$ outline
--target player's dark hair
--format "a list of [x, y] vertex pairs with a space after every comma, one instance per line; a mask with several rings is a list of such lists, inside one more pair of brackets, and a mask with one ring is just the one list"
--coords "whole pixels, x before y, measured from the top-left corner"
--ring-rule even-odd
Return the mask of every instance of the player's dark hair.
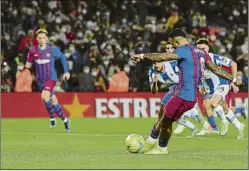
[[187, 36], [185, 32], [179, 28], [176, 28], [172, 30], [169, 34], [169, 38], [172, 38], [180, 36], [186, 38]]
[[201, 44], [205, 44], [209, 46], [209, 42], [207, 38], [200, 38], [196, 41], [196, 45]]
[[168, 44], [172, 45], [172, 42], [168, 41], [166, 43], [167, 46]]

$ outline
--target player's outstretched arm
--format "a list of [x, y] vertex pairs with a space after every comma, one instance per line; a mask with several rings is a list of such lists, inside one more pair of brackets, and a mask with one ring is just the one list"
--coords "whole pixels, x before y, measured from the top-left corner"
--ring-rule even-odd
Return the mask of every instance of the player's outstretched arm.
[[243, 82], [240, 80], [234, 80], [234, 79], [233, 75], [230, 74], [223, 69], [212, 62], [212, 60], [208, 60], [206, 63], [206, 66], [213, 72], [217, 75], [221, 77], [229, 80], [235, 82], [236, 85], [241, 85]]
[[134, 63], [137, 63], [144, 59], [147, 59], [153, 62], [157, 62], [168, 61], [175, 60], [179, 59], [178, 55], [175, 53], [148, 53], [146, 54], [136, 54], [131, 57], [131, 58]]

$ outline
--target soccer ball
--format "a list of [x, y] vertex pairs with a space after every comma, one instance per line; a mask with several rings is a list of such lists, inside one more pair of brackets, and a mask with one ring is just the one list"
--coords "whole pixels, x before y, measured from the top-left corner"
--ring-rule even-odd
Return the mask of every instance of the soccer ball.
[[125, 141], [125, 143], [127, 150], [131, 152], [132, 153], [140, 153], [144, 146], [144, 138], [141, 136], [137, 134], [132, 134], [128, 135]]

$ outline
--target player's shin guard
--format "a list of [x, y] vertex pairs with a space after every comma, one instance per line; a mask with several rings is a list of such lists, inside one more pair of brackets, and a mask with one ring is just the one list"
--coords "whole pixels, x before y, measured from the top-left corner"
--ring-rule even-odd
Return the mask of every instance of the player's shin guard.
[[54, 110], [57, 115], [65, 122], [67, 122], [67, 118], [66, 118], [62, 109], [60, 105], [61, 104], [57, 104], [55, 105], [54, 106]]
[[55, 116], [54, 115], [55, 112], [51, 99], [47, 102], [45, 102], [45, 105], [48, 112], [50, 116], [50, 119], [54, 119]]

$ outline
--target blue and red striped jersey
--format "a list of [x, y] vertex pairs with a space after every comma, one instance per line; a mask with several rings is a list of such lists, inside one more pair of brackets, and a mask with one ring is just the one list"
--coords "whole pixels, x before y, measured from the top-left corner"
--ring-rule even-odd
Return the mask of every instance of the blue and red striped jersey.
[[60, 59], [63, 66], [64, 72], [64, 73], [68, 72], [68, 65], [66, 57], [60, 50], [59, 48], [55, 47], [51, 47], [50, 45], [46, 45], [46, 48], [42, 50], [37, 46], [31, 47], [28, 54], [27, 62], [30, 63], [35, 63], [36, 67], [36, 81], [38, 85], [44, 85], [45, 81], [51, 79], [55, 81], [57, 81], [58, 78], [57, 73], [55, 67], [55, 59], [58, 58]]
[[174, 87], [174, 95], [178, 97], [187, 101], [197, 101], [198, 87], [201, 80], [203, 68], [204, 63], [208, 61], [209, 60], [211, 60], [207, 53], [206, 54], [203, 50], [191, 45], [185, 45], [187, 46], [182, 46], [176, 49], [175, 52], [179, 57], [178, 63], [179, 73], [179, 81]]

